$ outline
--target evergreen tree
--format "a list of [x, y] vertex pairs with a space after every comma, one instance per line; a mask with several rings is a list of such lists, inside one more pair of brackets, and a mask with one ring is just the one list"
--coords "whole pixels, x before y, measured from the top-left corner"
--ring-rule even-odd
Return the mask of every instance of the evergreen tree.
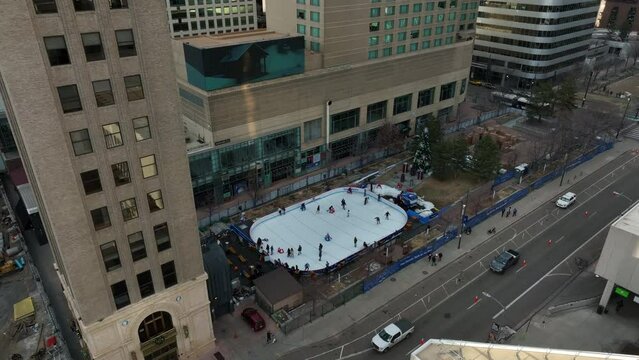
[[413, 160], [413, 166], [418, 169], [428, 172], [431, 168], [432, 161], [431, 144], [429, 138], [429, 131], [428, 127], [424, 127], [420, 134], [415, 136], [414, 146], [415, 150]]
[[500, 167], [500, 155], [498, 146], [492, 138], [488, 136], [483, 136], [475, 146], [473, 156], [473, 172], [482, 179], [487, 180], [493, 178]]
[[451, 159], [451, 164], [453, 165], [455, 173], [458, 173], [465, 170], [466, 166], [466, 160], [469, 153], [468, 149], [468, 145], [466, 141], [463, 136], [458, 136], [451, 141], [451, 147], [450, 151]]

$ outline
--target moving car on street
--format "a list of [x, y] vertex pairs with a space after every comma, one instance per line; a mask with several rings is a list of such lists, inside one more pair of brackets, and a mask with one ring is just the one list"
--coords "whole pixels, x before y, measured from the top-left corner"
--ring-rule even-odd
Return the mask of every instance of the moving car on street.
[[499, 273], [503, 273], [503, 272], [517, 263], [519, 259], [519, 253], [514, 250], [510, 249], [503, 252], [499, 255], [493, 259], [490, 265], [490, 269], [494, 272]]
[[414, 325], [409, 321], [405, 319], [401, 319], [387, 326], [372, 338], [372, 345], [375, 350], [379, 352], [386, 352], [392, 347], [406, 338], [412, 333], [414, 332]]
[[576, 199], [576, 194], [571, 192], [567, 192], [561, 197], [556, 201], [556, 206], [557, 206], [564, 209], [568, 207], [574, 203]]

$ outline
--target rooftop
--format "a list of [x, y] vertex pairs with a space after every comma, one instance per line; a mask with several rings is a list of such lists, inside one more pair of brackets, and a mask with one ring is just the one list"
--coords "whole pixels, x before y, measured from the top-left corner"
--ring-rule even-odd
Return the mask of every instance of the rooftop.
[[590, 352], [586, 351], [564, 350], [545, 348], [539, 348], [520, 346], [448, 340], [431, 339], [411, 353], [411, 360], [510, 360], [514, 359], [523, 360], [537, 360], [541, 359], [552, 360], [597, 360], [601, 359], [614, 360], [637, 360], [636, 356], [609, 353]]
[[639, 236], [639, 204], [637, 204], [627, 212], [620, 217], [612, 226], [632, 234]]
[[263, 30], [254, 30], [256, 31], [251, 31], [218, 35], [204, 35], [180, 39], [175, 40], [201, 49], [212, 48], [249, 43], [293, 37], [291, 35], [279, 33], [273, 31]]

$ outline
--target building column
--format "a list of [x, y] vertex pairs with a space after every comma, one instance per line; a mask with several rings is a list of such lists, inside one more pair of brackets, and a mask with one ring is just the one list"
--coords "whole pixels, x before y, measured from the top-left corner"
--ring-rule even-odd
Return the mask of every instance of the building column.
[[610, 299], [613, 289], [615, 285], [614, 281], [608, 279], [602, 295], [597, 311], [598, 314], [602, 314], [604, 311]]

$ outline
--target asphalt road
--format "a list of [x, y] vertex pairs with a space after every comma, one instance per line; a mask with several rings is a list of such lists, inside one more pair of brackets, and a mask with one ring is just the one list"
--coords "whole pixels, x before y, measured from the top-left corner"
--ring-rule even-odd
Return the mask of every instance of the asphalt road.
[[[411, 338], [393, 348], [386, 354], [378, 356], [387, 359], [406, 359], [409, 352], [418, 346], [419, 339], [440, 338], [486, 341], [492, 321], [518, 328], [579, 272], [574, 258], [579, 257], [591, 262], [596, 260], [604, 242], [608, 227], [613, 220], [639, 198], [639, 189], [636, 185], [636, 179], [639, 174], [639, 158], [627, 152], [568, 189], [578, 194], [577, 202], [568, 209], [558, 209], [552, 201], [543, 205], [469, 252], [463, 257], [441, 269], [392, 301], [343, 332], [321, 342], [285, 354], [282, 359], [363, 359], [374, 355], [369, 344], [374, 333], [400, 316], [416, 322], [416, 332]], [[501, 276], [487, 270], [490, 260], [505, 248], [518, 249], [521, 254], [520, 264]], [[618, 196], [613, 195], [613, 191], [623, 194]], [[486, 292], [490, 297], [481, 294]]]

